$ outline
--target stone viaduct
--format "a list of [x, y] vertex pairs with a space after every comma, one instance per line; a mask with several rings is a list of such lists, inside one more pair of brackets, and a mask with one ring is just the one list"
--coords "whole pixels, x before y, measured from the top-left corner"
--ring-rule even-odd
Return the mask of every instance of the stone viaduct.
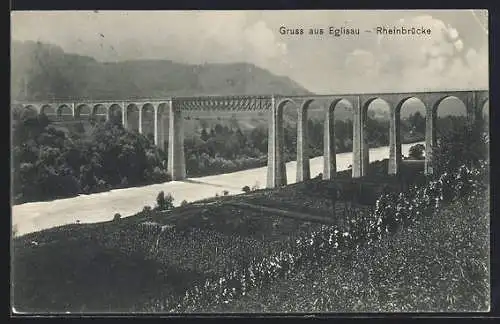
[[489, 99], [489, 90], [463, 90], [457, 91], [358, 94], [304, 95], [285, 96], [278, 95], [175, 97], [162, 100], [118, 101], [101, 101], [14, 103], [25, 112], [35, 114], [44, 114], [57, 120], [79, 119], [96, 116], [109, 119], [112, 114], [120, 114], [124, 128], [129, 128], [129, 116], [132, 111], [138, 111], [138, 131], [143, 134], [143, 116], [147, 113], [152, 113], [154, 117], [154, 144], [164, 143], [165, 135], [163, 118], [168, 118], [168, 168], [173, 180], [181, 180], [186, 178], [186, 168], [184, 151], [183, 112], [198, 111], [266, 111], [269, 115], [269, 131], [267, 187], [271, 188], [286, 185], [286, 172], [284, 156], [284, 126], [283, 111], [286, 104], [293, 104], [297, 110], [297, 183], [310, 178], [310, 170], [307, 140], [308, 133], [307, 126], [308, 110], [312, 102], [319, 101], [324, 103], [324, 164], [323, 179], [333, 179], [336, 174], [336, 159], [334, 129], [334, 110], [342, 100], [349, 102], [353, 109], [353, 150], [352, 177], [361, 177], [366, 175], [369, 162], [369, 151], [366, 132], [367, 111], [370, 103], [377, 99], [385, 101], [390, 106], [389, 153], [389, 174], [398, 174], [401, 164], [400, 111], [405, 102], [412, 98], [417, 98], [426, 108], [425, 161], [425, 172], [432, 175], [432, 151], [436, 144], [436, 130], [437, 110], [440, 103], [448, 97], [454, 97], [460, 100], [466, 108], [468, 121], [472, 127], [482, 116], [483, 107]]

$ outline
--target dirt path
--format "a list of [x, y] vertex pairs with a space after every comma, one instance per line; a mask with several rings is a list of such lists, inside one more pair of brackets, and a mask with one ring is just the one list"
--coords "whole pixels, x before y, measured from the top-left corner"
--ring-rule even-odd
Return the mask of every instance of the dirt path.
[[235, 207], [249, 209], [258, 211], [262, 211], [275, 214], [280, 216], [289, 217], [306, 221], [316, 222], [328, 224], [335, 224], [336, 222], [330, 218], [307, 214], [300, 212], [296, 212], [275, 208], [268, 207], [241, 202], [229, 202], [225, 205], [230, 205]]

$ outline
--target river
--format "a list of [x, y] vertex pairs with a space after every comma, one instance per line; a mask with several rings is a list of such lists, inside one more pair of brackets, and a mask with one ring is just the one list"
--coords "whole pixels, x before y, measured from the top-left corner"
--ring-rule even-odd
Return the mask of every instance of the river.
[[[31, 202], [13, 206], [12, 211], [12, 223], [17, 229], [17, 236], [53, 227], [77, 222], [84, 223], [92, 223], [111, 220], [115, 213], [119, 213], [124, 217], [130, 216], [142, 210], [145, 205], [154, 206], [157, 194], [162, 190], [166, 193], [171, 193], [174, 198], [174, 205], [178, 206], [183, 200], [190, 202], [219, 195], [225, 190], [232, 194], [241, 194], [243, 187], [247, 185], [251, 187], [255, 185], [262, 189], [266, 186], [267, 166], [230, 173], [194, 178], [183, 181], [175, 181], [138, 187], [127, 188], [57, 200], [38, 202]], [[336, 159], [338, 171], [346, 170], [352, 162], [352, 152], [338, 153]], [[386, 159], [389, 155], [389, 147], [370, 148], [370, 162]], [[317, 157], [310, 160], [311, 178], [323, 172], [323, 157]], [[286, 164], [288, 185], [296, 182], [296, 162], [294, 161]], [[402, 145], [402, 154], [408, 155], [409, 148], [417, 143]]]

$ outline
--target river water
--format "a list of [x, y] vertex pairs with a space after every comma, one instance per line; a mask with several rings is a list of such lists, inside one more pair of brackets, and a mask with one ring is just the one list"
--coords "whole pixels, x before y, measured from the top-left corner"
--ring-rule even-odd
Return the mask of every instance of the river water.
[[[12, 211], [12, 223], [17, 229], [17, 235], [24, 234], [80, 221], [80, 223], [92, 223], [111, 220], [115, 213], [119, 213], [124, 217], [130, 216], [142, 210], [145, 205], [154, 206], [157, 194], [162, 190], [166, 193], [171, 193], [174, 198], [174, 205], [178, 206], [183, 200], [190, 202], [215, 196], [226, 190], [231, 194], [241, 194], [243, 187], [247, 185], [251, 187], [255, 185], [262, 189], [266, 186], [267, 166], [253, 169], [224, 174], [193, 178], [182, 181], [176, 181], [131, 188], [113, 190], [106, 192], [41, 202], [31, 202], [13, 206]], [[337, 171], [346, 170], [352, 162], [352, 152], [336, 154]], [[389, 147], [370, 148], [370, 162], [386, 159], [389, 155]], [[323, 157], [317, 157], [310, 160], [311, 178], [323, 172]], [[294, 161], [286, 164], [288, 185], [296, 182], [296, 162]], [[402, 154], [408, 155], [409, 148], [417, 143], [402, 145]]]

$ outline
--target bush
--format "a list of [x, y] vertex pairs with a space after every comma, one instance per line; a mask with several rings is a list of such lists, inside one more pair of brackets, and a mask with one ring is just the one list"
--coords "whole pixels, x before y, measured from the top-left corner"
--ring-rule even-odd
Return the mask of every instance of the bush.
[[422, 160], [424, 159], [424, 155], [425, 147], [423, 144], [416, 144], [418, 145], [411, 146], [409, 150], [409, 158], [411, 159], [418, 160]]
[[121, 125], [114, 125], [110, 123], [96, 125], [90, 133], [80, 137], [75, 137], [72, 129], [68, 133], [57, 130], [41, 121], [33, 120], [28, 123], [16, 123], [13, 127], [13, 174], [13, 197], [18, 197], [24, 201], [29, 201], [60, 197], [67, 197], [81, 193], [99, 192], [113, 188], [120, 188], [171, 180], [162, 161], [163, 153], [145, 139], [142, 135], [125, 130]]
[[156, 199], [157, 204], [157, 208], [160, 210], [168, 210], [173, 208], [173, 201], [174, 199], [170, 193], [169, 193], [165, 196], [164, 192], [162, 191], [160, 191]]
[[229, 193], [229, 191], [225, 190], [223, 192], [224, 197], [225, 195], [226, 197]]
[[119, 213], [115, 213], [113, 220], [113, 221], [117, 221], [121, 219], [121, 214]]
[[164, 191], [160, 191], [156, 198], [157, 208], [160, 210], [164, 210], [166, 205], [166, 203]]
[[173, 204], [174, 199], [173, 197], [169, 192], [165, 197], [166, 209], [172, 209], [174, 207]]
[[247, 186], [244, 186], [242, 189], [243, 192], [248, 193], [252, 190], [250, 188], [247, 184]]
[[180, 206], [184, 206], [188, 205], [188, 204], [187, 200], [183, 200], [180, 205]]
[[[240, 294], [244, 295], [246, 290], [253, 287], [258, 287], [262, 289], [265, 285], [278, 278], [285, 278], [297, 270], [300, 265], [321, 267], [326, 256], [331, 255], [332, 251], [337, 254], [358, 249], [361, 245], [366, 243], [370, 244], [392, 235], [413, 222], [420, 222], [423, 218], [435, 216], [444, 204], [459, 200], [464, 202], [473, 200], [477, 203], [479, 198], [484, 197], [484, 188], [482, 184], [489, 171], [486, 162], [479, 169], [469, 169], [465, 166], [460, 167], [459, 172], [443, 175], [439, 181], [431, 181], [426, 185], [405, 193], [385, 193], [377, 200], [375, 210], [367, 217], [355, 222], [348, 226], [345, 231], [336, 226], [324, 226], [288, 242], [277, 250], [259, 260], [252, 260], [248, 265], [241, 269], [234, 270], [229, 274], [217, 279], [207, 279], [204, 288], [199, 289], [197, 285], [187, 292], [185, 296], [177, 305], [178, 309], [190, 309], [213, 303], [226, 303]], [[442, 194], [444, 190], [451, 190], [451, 194], [444, 201]]]
[[457, 170], [461, 165], [465, 165], [469, 168], [479, 167], [482, 161], [486, 161], [489, 159], [488, 152], [488, 144], [487, 137], [479, 130], [465, 127], [463, 128], [449, 133], [443, 136], [440, 142], [433, 152], [433, 163], [436, 168], [436, 174], [441, 174], [447, 172], [452, 172]]

